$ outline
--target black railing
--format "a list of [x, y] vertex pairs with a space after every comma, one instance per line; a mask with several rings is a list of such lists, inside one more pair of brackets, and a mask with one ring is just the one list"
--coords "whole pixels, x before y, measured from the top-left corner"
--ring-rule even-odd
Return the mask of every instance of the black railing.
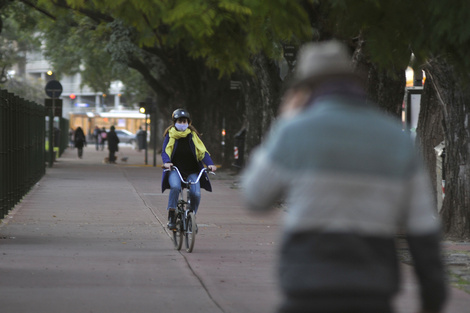
[[0, 219], [3, 219], [6, 214], [12, 209], [45, 173], [45, 107], [30, 101], [21, 98], [5, 90], [0, 90]]

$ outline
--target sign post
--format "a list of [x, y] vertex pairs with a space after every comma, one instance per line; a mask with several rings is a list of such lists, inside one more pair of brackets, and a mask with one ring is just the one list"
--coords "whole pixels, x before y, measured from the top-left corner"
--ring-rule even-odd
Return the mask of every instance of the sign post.
[[48, 113], [49, 117], [49, 133], [48, 137], [49, 137], [48, 147], [49, 151], [48, 155], [49, 163], [49, 167], [53, 167], [54, 155], [54, 137], [53, 122], [55, 114], [55, 103], [60, 101], [60, 106], [62, 105], [61, 100], [57, 98], [61, 95], [63, 88], [59, 81], [55, 80], [51, 80], [46, 84], [45, 89], [46, 94], [53, 100], [46, 99], [45, 103], [46, 107], [50, 105], [51, 107]]

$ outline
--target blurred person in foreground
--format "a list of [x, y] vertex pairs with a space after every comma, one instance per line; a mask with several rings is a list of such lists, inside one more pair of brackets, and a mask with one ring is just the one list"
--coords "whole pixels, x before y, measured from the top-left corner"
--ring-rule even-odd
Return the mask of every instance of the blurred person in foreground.
[[265, 211], [274, 207], [277, 201], [284, 199], [288, 205], [280, 253], [279, 278], [284, 298], [279, 312], [364, 313], [393, 313], [392, 300], [399, 288], [399, 262], [396, 254], [395, 235], [400, 231], [405, 231], [421, 290], [421, 312], [434, 313], [442, 312], [446, 296], [445, 274], [440, 253], [440, 225], [435, 213], [430, 183], [409, 136], [402, 132], [400, 123], [367, 102], [361, 77], [353, 72], [347, 48], [336, 40], [306, 45], [301, 50], [293, 84], [285, 97], [281, 117], [271, 131], [266, 141], [254, 152], [251, 162], [245, 170], [242, 181], [243, 191], [248, 207], [254, 211]]

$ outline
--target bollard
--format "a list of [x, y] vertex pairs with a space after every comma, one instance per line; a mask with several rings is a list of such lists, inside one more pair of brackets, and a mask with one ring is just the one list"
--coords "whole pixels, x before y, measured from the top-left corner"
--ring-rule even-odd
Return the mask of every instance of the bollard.
[[445, 141], [443, 141], [434, 148], [436, 155], [436, 172], [437, 206], [437, 210], [438, 214], [442, 209], [442, 206], [445, 195], [445, 183], [446, 179], [445, 172], [445, 166], [444, 162], [445, 158]]

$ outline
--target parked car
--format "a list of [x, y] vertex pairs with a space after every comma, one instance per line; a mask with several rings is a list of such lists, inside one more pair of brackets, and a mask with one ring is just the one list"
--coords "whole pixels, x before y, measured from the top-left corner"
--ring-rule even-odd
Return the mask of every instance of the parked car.
[[131, 144], [134, 148], [137, 146], [137, 142], [136, 135], [131, 132], [127, 130], [120, 129], [116, 129], [115, 131], [121, 143]]

